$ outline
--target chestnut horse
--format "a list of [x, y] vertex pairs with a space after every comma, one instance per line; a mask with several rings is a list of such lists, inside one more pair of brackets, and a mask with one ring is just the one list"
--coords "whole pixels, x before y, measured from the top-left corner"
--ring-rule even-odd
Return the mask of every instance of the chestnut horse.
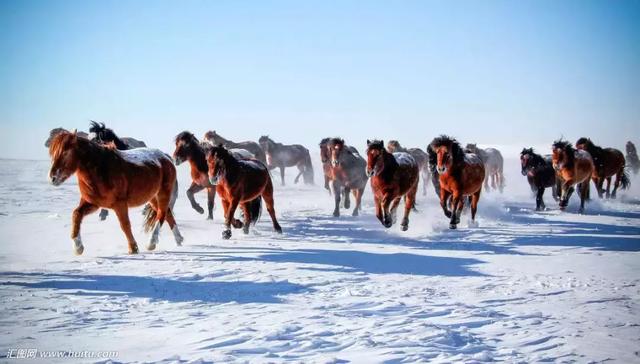
[[128, 250], [130, 254], [138, 253], [138, 246], [132, 233], [128, 212], [129, 207], [139, 206], [147, 202], [153, 207], [148, 210], [145, 219], [146, 232], [154, 228], [147, 248], [151, 250], [155, 249], [160, 229], [166, 218], [174, 235], [177, 245], [181, 245], [183, 239], [178, 229], [169, 205], [176, 178], [176, 170], [170, 157], [157, 149], [140, 148], [127, 151], [120, 151], [110, 147], [106, 147], [87, 139], [78, 137], [76, 133], [61, 132], [51, 140], [49, 151], [52, 161], [49, 177], [52, 184], [58, 186], [76, 173], [81, 196], [79, 206], [73, 211], [71, 236], [75, 253], [81, 255], [84, 249], [80, 235], [80, 226], [84, 216], [96, 211], [100, 207], [113, 209], [118, 217], [120, 225], [128, 240]]
[[[223, 239], [228, 239], [232, 236], [230, 227], [241, 228], [246, 235], [249, 231], [249, 226], [258, 220], [261, 210], [261, 199], [264, 199], [267, 210], [272, 220], [274, 229], [278, 234], [283, 232], [277, 220], [274, 209], [273, 188], [271, 177], [267, 167], [260, 161], [256, 159], [237, 159], [228, 152], [222, 145], [208, 149], [206, 157], [208, 168], [208, 176], [210, 184], [215, 186], [223, 205], [225, 220], [225, 229], [222, 233]], [[240, 204], [244, 217], [244, 223], [234, 218], [235, 211]]]
[[210, 143], [214, 146], [217, 146], [221, 144], [225, 147], [229, 149], [237, 148], [246, 150], [252, 153], [255, 157], [257, 159], [266, 164], [266, 156], [263, 150], [258, 143], [251, 141], [237, 142], [239, 143], [234, 142], [223, 137], [216, 133], [216, 131], [209, 131], [204, 134], [204, 141], [208, 141]]
[[313, 168], [310, 155], [308, 149], [303, 146], [298, 144], [290, 145], [285, 145], [281, 143], [277, 143], [267, 136], [260, 136], [259, 143], [266, 156], [267, 166], [270, 170], [276, 168], [280, 168], [281, 183], [283, 187], [285, 184], [284, 175], [285, 177], [285, 168], [290, 167], [297, 166], [299, 172], [294, 181], [297, 184], [302, 175], [305, 184], [313, 184]]
[[497, 189], [502, 193], [504, 188], [505, 180], [503, 172], [504, 161], [500, 151], [494, 148], [490, 148], [482, 149], [477, 147], [477, 144], [466, 144], [465, 150], [470, 153], [476, 154], [482, 161], [485, 165], [486, 175], [484, 183], [484, 187], [487, 192], [489, 192], [489, 180], [491, 180], [491, 188], [495, 190]]
[[635, 145], [630, 141], [629, 140], [626, 144], [626, 159], [629, 166], [635, 175], [637, 175], [640, 170], [640, 159], [639, 159]]
[[396, 140], [390, 140], [387, 144], [387, 150], [389, 153], [402, 152], [410, 154], [414, 159], [418, 165], [420, 172], [422, 180], [423, 190], [423, 195], [427, 195], [427, 188], [430, 177], [430, 173], [428, 161], [428, 154], [419, 148], [405, 148]]
[[186, 192], [189, 201], [193, 209], [203, 215], [204, 209], [195, 201], [194, 194], [205, 189], [207, 190], [207, 210], [208, 212], [207, 219], [212, 221], [215, 196], [216, 191], [215, 186], [211, 185], [207, 176], [208, 170], [206, 159], [206, 149], [213, 147], [208, 142], [200, 142], [193, 134], [188, 131], [183, 131], [175, 137], [175, 150], [173, 154], [173, 158], [177, 166], [188, 160], [190, 164], [192, 183]]
[[[485, 166], [482, 160], [476, 155], [472, 153], [466, 153], [455, 139], [442, 134], [431, 142], [430, 147], [437, 157], [437, 171], [439, 175], [440, 189], [440, 203], [446, 217], [450, 218], [449, 229], [456, 229], [457, 225], [460, 221], [460, 215], [464, 207], [464, 196], [471, 196], [471, 210], [472, 224], [475, 224], [475, 217], [483, 183], [485, 179]], [[450, 203], [451, 211], [447, 208]], [[451, 197], [451, 201], [447, 200]]]
[[[623, 154], [620, 150], [613, 148], [602, 148], [596, 145], [589, 138], [583, 137], [577, 140], [576, 145], [576, 149], [586, 150], [592, 157], [595, 169], [596, 175], [593, 180], [600, 198], [602, 198], [604, 193], [603, 186], [605, 179], [607, 183], [606, 190], [606, 198], [616, 198], [616, 192], [620, 186], [625, 190], [629, 185], [629, 178], [625, 170], [625, 166], [626, 162]], [[610, 193], [611, 181], [614, 174], [616, 178], [613, 191], [614, 192]]]
[[386, 150], [382, 140], [367, 140], [367, 160], [366, 175], [371, 178], [370, 182], [374, 196], [377, 218], [386, 228], [390, 228], [395, 221], [396, 212], [401, 199], [404, 195], [405, 208], [400, 228], [405, 232], [408, 228], [410, 211], [414, 207], [419, 178], [419, 169], [418, 164], [411, 154], [404, 152], [391, 153]]
[[553, 167], [556, 171], [557, 177], [561, 179], [561, 193], [559, 205], [561, 210], [564, 210], [568, 204], [569, 199], [574, 191], [574, 185], [578, 184], [578, 190], [581, 200], [579, 212], [583, 214], [585, 201], [589, 198], [589, 182], [591, 178], [597, 177], [592, 157], [587, 151], [575, 149], [572, 144], [567, 141], [561, 139], [556, 141], [552, 145], [552, 161]]
[[[327, 144], [327, 148], [329, 152], [331, 165], [330, 173], [331, 183], [333, 189], [335, 205], [333, 215], [335, 218], [340, 216], [339, 208], [343, 187], [348, 197], [348, 191], [351, 191], [356, 201], [356, 205], [352, 213], [353, 216], [358, 216], [361, 205], [362, 196], [367, 183], [366, 166], [366, 161], [363, 159], [355, 148], [345, 145], [344, 140], [340, 138], [331, 138]], [[345, 208], [349, 208], [348, 198], [345, 198]]]
[[526, 177], [533, 193], [536, 195], [536, 211], [544, 210], [546, 208], [543, 199], [543, 195], [546, 188], [551, 187], [554, 200], [558, 201], [559, 181], [554, 170], [550, 155], [542, 156], [534, 152], [533, 148], [523, 148], [520, 159], [521, 161], [521, 174]]

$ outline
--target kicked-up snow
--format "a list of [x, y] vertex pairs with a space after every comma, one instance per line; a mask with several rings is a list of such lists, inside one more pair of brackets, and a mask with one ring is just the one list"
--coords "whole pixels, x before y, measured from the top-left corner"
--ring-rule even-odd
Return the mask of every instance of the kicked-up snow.
[[[613, 360], [623, 363], [640, 362], [640, 180], [632, 178], [633, 190], [620, 193], [618, 201], [591, 200], [584, 215], [578, 215], [575, 196], [566, 212], [560, 212], [547, 191], [545, 198], [549, 211], [535, 212], [535, 203], [517, 159], [506, 159], [507, 185], [504, 194], [482, 192], [478, 213], [479, 227], [467, 227], [468, 213], [463, 214], [459, 230], [451, 231], [429, 184], [428, 196], [418, 195], [418, 213], [412, 214], [410, 231], [402, 233], [397, 225], [386, 231], [373, 216], [370, 188], [366, 188], [362, 216], [332, 218], [333, 200], [321, 186], [276, 186], [275, 207], [285, 234], [276, 235], [265, 212], [250, 236], [237, 231], [231, 240], [221, 240], [222, 214], [218, 199], [214, 222], [193, 211], [184, 195], [189, 183], [188, 165], [178, 167], [181, 192], [174, 211], [185, 242], [178, 248], [167, 225], [163, 226], [156, 251], [127, 256], [126, 240], [113, 213], [102, 223], [96, 214], [86, 217], [81, 228], [85, 248], [83, 256], [74, 256], [69, 236], [71, 213], [79, 197], [74, 178], [57, 188], [47, 184], [48, 161], [0, 161], [0, 358], [10, 349], [117, 351], [114, 362], [317, 362], [321, 363], [488, 362], [599, 362]], [[143, 232], [140, 208], [129, 211], [139, 246], [143, 249], [148, 238]], [[206, 197], [202, 192], [195, 197], [203, 202]], [[32, 362], [56, 362], [52, 358]], [[79, 360], [101, 362], [107, 359]]]

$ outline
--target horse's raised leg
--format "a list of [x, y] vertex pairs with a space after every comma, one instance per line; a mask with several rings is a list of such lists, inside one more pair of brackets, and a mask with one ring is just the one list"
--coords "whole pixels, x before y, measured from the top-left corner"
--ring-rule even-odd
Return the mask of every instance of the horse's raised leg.
[[282, 229], [280, 225], [277, 220], [274, 207], [273, 190], [272, 182], [269, 180], [262, 194], [262, 197], [265, 203], [268, 212], [272, 221], [274, 229], [278, 233], [282, 234]]
[[126, 203], [122, 203], [114, 207], [114, 210], [118, 218], [121, 228], [125, 234], [128, 241], [128, 250], [129, 254], [138, 254], [138, 247], [134, 237], [131, 230], [131, 226], [128, 213], [128, 207]]
[[204, 213], [204, 209], [195, 201], [194, 194], [204, 189], [204, 187], [192, 182], [191, 186], [186, 190], [187, 197], [193, 209], [197, 211], [198, 213], [202, 214]]
[[216, 188], [212, 186], [213, 187], [207, 187], [207, 203], [208, 213], [207, 220], [213, 220], [213, 212], [215, 200], [216, 190]]
[[404, 214], [401, 224], [401, 230], [404, 231], [408, 230], [409, 220], [409, 216], [410, 212], [415, 206], [415, 200], [418, 188], [417, 180], [415, 186], [405, 195], [404, 200], [405, 203]]
[[73, 242], [73, 247], [75, 255], [81, 255], [84, 249], [81, 238], [80, 233], [80, 228], [83, 217], [97, 210], [98, 206], [92, 204], [82, 199], [81, 199], [79, 204], [77, 208], [73, 210], [72, 217], [72, 225], [71, 238]]
[[330, 180], [330, 178], [325, 174], [324, 178], [325, 184], [324, 182], [324, 187], [327, 191], [328, 189], [329, 194], [331, 194], [331, 189], [329, 184]]
[[[607, 199], [611, 198], [610, 190], [612, 177], [610, 176], [606, 178], [606, 197]], [[614, 184], [614, 196], [617, 188]], [[617, 179], [615, 184], [617, 185]]]
[[335, 205], [333, 213], [334, 218], [335, 217], [339, 217], [340, 215], [340, 203], [342, 192], [342, 188], [340, 184], [337, 180], [332, 180], [332, 185], [334, 193], [334, 199]]
[[236, 210], [239, 203], [239, 199], [232, 199], [229, 203], [228, 209], [227, 210], [225, 214], [225, 230], [223, 230], [222, 234], [222, 238], [224, 239], [228, 239], [232, 236], [231, 229], [231, 225], [233, 221], [234, 219], [235, 221], [234, 215]]
[[101, 209], [99, 215], [99, 219], [102, 221], [106, 220], [107, 217], [109, 213], [107, 209]]
[[559, 205], [561, 210], [564, 210], [568, 204], [569, 199], [574, 190], [573, 185], [573, 180], [568, 180], [563, 183], [561, 191], [561, 195]]

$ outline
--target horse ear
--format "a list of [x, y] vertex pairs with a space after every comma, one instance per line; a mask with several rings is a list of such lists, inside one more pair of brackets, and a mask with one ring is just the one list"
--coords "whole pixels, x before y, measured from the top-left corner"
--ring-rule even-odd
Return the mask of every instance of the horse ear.
[[384, 140], [380, 140], [380, 141], [382, 145], [383, 147], [384, 145]]
[[367, 139], [367, 145], [368, 147], [371, 143], [369, 139]]

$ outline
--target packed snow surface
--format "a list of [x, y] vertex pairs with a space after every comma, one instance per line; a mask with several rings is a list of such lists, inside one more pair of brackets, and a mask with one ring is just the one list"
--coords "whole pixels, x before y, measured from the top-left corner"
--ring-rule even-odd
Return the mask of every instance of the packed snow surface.
[[[82, 228], [85, 255], [74, 257], [69, 236], [71, 213], [79, 198], [75, 178], [56, 188], [47, 183], [48, 161], [0, 161], [0, 357], [10, 348], [36, 348], [40, 350], [116, 350], [119, 354], [115, 362], [319, 362], [323, 363], [540, 361], [581, 362], [616, 360], [621, 363], [640, 362], [640, 179], [632, 179], [633, 187], [614, 201], [591, 200], [584, 215], [577, 214], [577, 196], [565, 212], [560, 212], [547, 191], [545, 198], [549, 211], [534, 212], [535, 202], [516, 159], [506, 159], [507, 187], [504, 194], [483, 191], [478, 210], [479, 227], [467, 227], [468, 212], [456, 231], [450, 231], [430, 185], [425, 198], [419, 190], [418, 213], [412, 213], [409, 231], [402, 233], [397, 225], [386, 231], [373, 215], [370, 186], [366, 190], [362, 216], [332, 218], [333, 198], [320, 186], [293, 185], [294, 168], [287, 171], [287, 187], [275, 183], [275, 207], [285, 234], [274, 233], [266, 210], [249, 236], [235, 229], [231, 240], [221, 240], [222, 214], [218, 199], [214, 222], [193, 211], [184, 195], [189, 183], [189, 164], [178, 166], [180, 189], [175, 215], [186, 241], [178, 248], [167, 225], [162, 230], [156, 251], [143, 251], [149, 237], [142, 232], [140, 208], [129, 211], [141, 254], [127, 255], [126, 240], [113, 213], [102, 223], [96, 213], [85, 218]], [[207, 194], [199, 193], [196, 197], [204, 206]], [[318, 164], [316, 181], [322, 181]]]

